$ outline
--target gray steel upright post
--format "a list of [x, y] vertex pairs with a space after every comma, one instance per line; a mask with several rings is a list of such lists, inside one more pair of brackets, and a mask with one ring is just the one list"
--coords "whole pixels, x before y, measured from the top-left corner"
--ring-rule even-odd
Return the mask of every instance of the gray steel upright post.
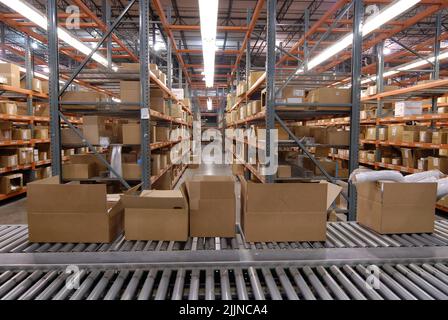
[[[304, 42], [303, 46], [304, 54], [304, 68], [305, 72], [308, 71], [309, 51], [307, 36], [308, 30], [309, 32], [310, 16], [309, 9], [307, 8], [306, 7], [304, 17], [305, 15], [304, 35]], [[298, 65], [300, 65], [300, 60], [298, 60]]]
[[57, 0], [47, 0], [47, 11], [48, 25], [47, 29], [48, 45], [48, 57], [50, 74], [49, 75], [49, 95], [50, 117], [50, 143], [52, 163], [52, 176], [59, 176], [62, 180], [61, 171], [61, 149], [60, 128], [59, 105], [59, 64], [58, 43], [57, 24], [58, 20], [57, 15]]
[[[383, 77], [384, 71], [384, 41], [381, 41], [376, 47], [377, 68], [376, 85], [377, 93], [382, 93], [384, 90], [384, 81]], [[384, 103], [382, 99], [378, 99], [377, 102], [377, 108], [376, 117], [378, 118], [382, 117], [383, 111], [382, 112]], [[376, 153], [376, 161], [381, 163], [381, 149], [377, 148]], [[382, 126], [378, 125], [376, 127], [376, 140], [379, 140], [379, 128]]]
[[[277, 0], [268, 0], [267, 5], [267, 44], [266, 67], [266, 89], [267, 93], [266, 110], [266, 158], [271, 159], [270, 138], [270, 130], [274, 129], [275, 115], [275, 76], [276, 42], [276, 14]], [[266, 183], [274, 183], [274, 175], [268, 175], [264, 178]]]
[[[434, 52], [434, 56], [435, 58], [433, 68], [434, 70], [431, 76], [433, 81], [434, 80], [438, 80], [440, 77], [440, 61], [439, 57], [440, 53], [440, 49], [441, 45], [440, 44], [441, 29], [442, 23], [442, 13], [440, 10], [437, 14], [436, 19], [436, 30], [435, 35]], [[432, 111], [433, 113], [437, 113], [437, 97], [433, 97], [432, 100]]]
[[[110, 0], [102, 0], [102, 13], [103, 21], [106, 25], [108, 30], [109, 28], [110, 30], [111, 22], [111, 9]], [[106, 49], [106, 56], [108, 64], [108, 68], [111, 68], [112, 64], [112, 37], [109, 37], [106, 41], [105, 47]]]
[[[172, 87], [172, 48], [171, 41], [167, 41], [167, 86], [171, 91]], [[171, 15], [172, 10], [170, 6], [167, 9], [167, 18], [168, 24], [170, 24], [171, 26], [172, 20], [172, 13]], [[172, 105], [172, 101], [170, 98], [168, 101], [168, 105], [169, 115], [171, 116]]]
[[[26, 85], [26, 89], [32, 90], [34, 73], [33, 54], [31, 37], [27, 35], [25, 38], [25, 55]], [[29, 95], [27, 97], [27, 114], [31, 116], [34, 115], [33, 106], [33, 96]], [[30, 179], [32, 182], [35, 178], [35, 171], [31, 169], [30, 174]], [[32, 138], [34, 134], [34, 126], [32, 121], [29, 126], [31, 133]]]
[[149, 0], [139, 0], [139, 14], [140, 56], [140, 80], [141, 90], [140, 103], [141, 113], [140, 117], [141, 127], [141, 152], [142, 164], [141, 162], [142, 170], [142, 188], [148, 191], [151, 187], [151, 164], [150, 133], [150, 97], [149, 62], [149, 47], [148, 43], [149, 35]]
[[[4, 45], [6, 44], [5, 39], [5, 23], [1, 22], [0, 25], [0, 41], [2, 45]], [[2, 57], [5, 57], [6, 55], [6, 51], [5, 46], [2, 46], [1, 49]]]
[[[251, 41], [251, 37], [249, 33], [246, 45], [246, 81], [247, 91], [249, 88], [249, 80], [251, 65], [251, 55], [250, 51]], [[252, 14], [251, 9], [247, 9], [247, 13], [246, 23], [248, 27], [252, 19], [251, 18]], [[250, 180], [250, 175], [248, 170], [244, 170], [244, 175], [246, 180]], [[245, 159], [244, 159], [248, 164], [249, 162], [249, 157], [248, 153], [250, 152], [245, 152], [244, 155]], [[248, 126], [249, 125], [246, 125], [246, 130]]]
[[[349, 162], [349, 170], [350, 174], [359, 167], [359, 143], [360, 121], [361, 70], [362, 46], [362, 28], [363, 6], [362, 0], [354, 0], [353, 36], [352, 59], [352, 105], [350, 119], [350, 139]], [[348, 219], [352, 221], [356, 219], [356, 189], [353, 184], [349, 183], [349, 188]]]

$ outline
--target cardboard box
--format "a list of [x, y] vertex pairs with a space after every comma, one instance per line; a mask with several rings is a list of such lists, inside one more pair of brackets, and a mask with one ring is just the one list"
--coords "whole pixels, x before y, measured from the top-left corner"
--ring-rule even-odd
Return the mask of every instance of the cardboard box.
[[105, 94], [102, 94], [98, 92], [88, 91], [67, 91], [62, 95], [61, 102], [83, 102], [86, 104], [79, 105], [75, 105], [63, 104], [62, 107], [64, 109], [81, 109], [94, 110], [98, 108], [94, 103], [100, 102], [105, 100], [106, 98]]
[[328, 156], [331, 152], [331, 148], [327, 147], [324, 147], [318, 146], [316, 147], [315, 148], [315, 154], [314, 152], [315, 157], [320, 158], [324, 158], [328, 157]]
[[290, 165], [278, 165], [277, 173], [277, 177], [280, 178], [289, 178], [292, 176], [292, 172], [291, 167]]
[[29, 164], [33, 162], [33, 148], [17, 148], [18, 162], [19, 165], [24, 165]]
[[23, 188], [23, 174], [19, 173], [18, 174], [14, 174], [6, 175], [0, 177], [0, 194], [8, 194], [19, 190]]
[[48, 127], [35, 126], [33, 129], [34, 139], [49, 139], [49, 131]]
[[95, 176], [95, 165], [92, 163], [86, 163], [82, 164], [80, 163], [76, 164], [70, 163], [68, 164], [63, 164], [62, 167], [62, 175], [65, 180], [80, 179], [87, 179], [91, 178]]
[[376, 140], [376, 127], [368, 127], [366, 131], [366, 134], [365, 139], [368, 140]]
[[170, 141], [170, 131], [169, 127], [156, 127], [155, 131], [156, 135], [156, 141], [159, 142], [163, 142]]
[[432, 141], [432, 132], [430, 131], [419, 131], [419, 142], [424, 143], [431, 143]]
[[6, 151], [8, 150], [2, 150], [2, 154], [0, 156], [0, 167], [13, 167], [18, 165], [18, 157], [14, 150], [11, 150], [11, 148], [9, 154], [4, 154], [9, 152]]
[[448, 132], [446, 131], [436, 131], [432, 133], [432, 143], [435, 144], [447, 144], [448, 142]]
[[244, 170], [245, 168], [243, 164], [239, 164], [235, 163], [231, 165], [232, 170], [232, 174], [236, 176], [240, 175], [244, 175]]
[[0, 141], [9, 140], [13, 139], [12, 138], [12, 123], [10, 122], [0, 122]]
[[77, 183], [59, 184], [59, 177], [55, 176], [50, 178], [33, 182], [27, 184], [27, 204], [29, 231], [29, 242], [67, 243], [108, 243], [114, 241], [123, 230], [123, 207], [121, 201], [107, 204], [106, 184], [81, 184]]
[[120, 83], [120, 98], [122, 102], [131, 103], [139, 103], [140, 101], [140, 82], [138, 81], [127, 81], [121, 80]]
[[183, 117], [183, 113], [182, 106], [179, 104], [172, 104], [171, 108], [170, 113], [169, 113], [171, 117], [176, 118], [181, 118]]
[[307, 126], [296, 126], [298, 127], [294, 127], [294, 135], [300, 139], [300, 138], [305, 137], [310, 137], [311, 135], [311, 127]]
[[294, 102], [292, 101], [288, 101], [288, 99], [300, 98], [304, 99], [305, 95], [305, 91], [304, 91], [302, 86], [297, 86], [289, 85], [282, 89], [281, 96], [282, 99], [286, 99], [286, 102]]
[[347, 103], [347, 104], [351, 103], [351, 91], [348, 89], [324, 88], [319, 88], [314, 90], [310, 91], [307, 97], [307, 101], [311, 103], [332, 104], [342, 104]]
[[108, 170], [107, 166], [95, 155], [93, 154], [76, 154], [72, 153], [70, 156], [70, 163], [75, 164], [93, 164], [94, 168], [94, 175], [98, 176], [103, 172]]
[[414, 233], [432, 233], [434, 230], [435, 208], [437, 189], [437, 183], [406, 183], [381, 182], [357, 183], [357, 222], [381, 234]]
[[182, 186], [184, 192], [187, 196], [190, 210], [190, 236], [195, 237], [235, 237], [236, 216], [235, 181], [233, 177], [225, 176], [195, 176], [191, 179], [188, 179]]
[[0, 101], [0, 113], [2, 114], [17, 115], [17, 104], [13, 102], [5, 101]]
[[247, 242], [292, 241], [326, 241], [326, 227], [327, 211], [342, 190], [339, 186], [325, 182], [317, 183], [295, 183], [265, 184], [250, 182], [242, 179], [242, 194], [241, 199], [242, 217], [241, 222]]
[[106, 125], [107, 117], [99, 116], [83, 116], [83, 132], [84, 136], [91, 144], [98, 145], [103, 145], [103, 144], [107, 145], [112, 142], [114, 142], [113, 135], [114, 137], [112, 125]]
[[404, 126], [398, 125], [392, 125], [388, 127], [388, 137], [389, 141], [394, 142], [401, 142], [402, 140], [402, 135], [404, 128]]
[[151, 190], [142, 192], [142, 194], [133, 193], [125, 194], [122, 199], [125, 210], [125, 236], [126, 240], [149, 240], [172, 241], [186, 241], [188, 238], [188, 204], [186, 196], [179, 190]]
[[440, 170], [442, 173], [447, 174], [448, 174], [448, 158], [442, 157], [428, 157], [428, 170]]
[[394, 113], [396, 117], [400, 117], [412, 115], [418, 115], [422, 114], [423, 106], [422, 102], [420, 101], [402, 101], [398, 102], [395, 102], [395, 104]]
[[21, 80], [20, 74], [20, 70], [19, 66], [14, 64], [8, 63], [0, 63], [0, 76], [4, 78], [5, 78], [6, 82], [5, 84], [16, 88], [20, 88], [20, 78]]
[[122, 175], [125, 180], [140, 180], [142, 176], [141, 169], [140, 165], [136, 163], [122, 163]]
[[[61, 128], [61, 140], [63, 144], [70, 145], [75, 145], [82, 144], [82, 141], [76, 134], [72, 129], [68, 128]], [[81, 127], [81, 131], [82, 133], [82, 129]]]
[[141, 133], [140, 124], [138, 123], [129, 123], [127, 124], [123, 124], [122, 127], [122, 138], [123, 144], [138, 145], [140, 145], [141, 141]]
[[250, 71], [249, 75], [249, 79], [248, 83], [249, 87], [250, 88], [254, 85], [259, 78], [263, 76], [265, 72], [263, 71]]
[[161, 170], [160, 159], [160, 154], [151, 154], [151, 175], [154, 176], [158, 175], [159, 174]]
[[255, 100], [257, 101], [252, 101], [250, 102], [251, 110], [251, 114], [253, 115], [257, 114], [262, 111], [261, 100]]
[[245, 106], [243, 104], [241, 107], [240, 105], [239, 114], [239, 119], [241, 120], [246, 118], [247, 117], [246, 110]]
[[420, 170], [427, 171], [428, 169], [428, 158], [420, 158], [422, 159], [418, 159], [418, 167], [416, 167]]
[[415, 130], [408, 130], [405, 128], [402, 133], [402, 137], [401, 141], [405, 143], [409, 143], [418, 142], [419, 138], [419, 132]]
[[[33, 78], [32, 81], [32, 85], [31, 90], [41, 93], [43, 92], [41, 80], [37, 79], [38, 78]], [[21, 84], [21, 88], [27, 89], [26, 83], [26, 79], [25, 78], [21, 81], [20, 86]]]
[[15, 140], [30, 140], [31, 138], [31, 131], [30, 129], [18, 128], [13, 128], [12, 131], [12, 138]]
[[388, 140], [388, 128], [379, 128], [379, 139], [380, 141], [384, 141]]

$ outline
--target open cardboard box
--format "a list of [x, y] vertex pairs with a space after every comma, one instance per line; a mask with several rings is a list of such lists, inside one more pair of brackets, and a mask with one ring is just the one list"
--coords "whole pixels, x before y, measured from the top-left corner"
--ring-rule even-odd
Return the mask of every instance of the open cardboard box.
[[181, 190], [153, 190], [138, 192], [135, 188], [133, 191], [123, 195], [121, 199], [124, 207], [124, 218], [125, 238], [128, 240], [153, 240], [176, 241], [186, 241], [188, 238], [188, 204], [187, 199]]
[[341, 191], [342, 187], [323, 181], [312, 183], [289, 183], [263, 184], [246, 181], [243, 176], [239, 176], [242, 190], [241, 200], [242, 206], [242, 217], [241, 221], [246, 241], [253, 242], [282, 241], [326, 241], [326, 229], [327, 211]]
[[28, 183], [27, 188], [27, 202], [29, 233], [29, 241], [33, 242], [68, 243], [110, 243], [123, 231], [123, 207], [121, 201], [111, 203], [107, 201], [106, 184], [84, 184], [74, 183], [60, 184], [58, 175], [50, 178]]
[[356, 183], [357, 195], [357, 222], [381, 234], [422, 233], [432, 233], [434, 230], [435, 208], [437, 193], [437, 183], [407, 183], [385, 182]]
[[236, 219], [235, 179], [233, 176], [194, 176], [183, 183], [181, 188], [188, 197], [190, 220], [190, 236], [195, 237], [235, 237]]

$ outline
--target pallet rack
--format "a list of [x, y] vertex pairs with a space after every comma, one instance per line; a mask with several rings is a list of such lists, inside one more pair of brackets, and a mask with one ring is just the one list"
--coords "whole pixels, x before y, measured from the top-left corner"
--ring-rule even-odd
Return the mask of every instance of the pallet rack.
[[[317, 36], [315, 43], [323, 43], [327, 37], [338, 24], [345, 24], [350, 23], [354, 29], [362, 18], [362, 13], [357, 12], [363, 3], [356, 1], [339, 1], [318, 21], [311, 28], [305, 18], [305, 36], [295, 43], [289, 53], [275, 44], [275, 23], [272, 12], [276, 12], [275, 1], [268, 1], [267, 14], [267, 58], [266, 62], [267, 70], [242, 96], [236, 98], [236, 102], [228, 111], [236, 110], [242, 103], [247, 102], [254, 93], [258, 92], [265, 83], [267, 97], [266, 110], [255, 115], [226, 124], [230, 127], [245, 126], [265, 121], [266, 129], [274, 129], [274, 123], [278, 122], [303, 151], [319, 167], [317, 163], [300, 142], [287, 127], [285, 120], [302, 121], [307, 124], [319, 119], [324, 119], [330, 116], [334, 119], [324, 124], [330, 126], [350, 126], [350, 157], [339, 157], [335, 155], [329, 155], [334, 159], [341, 159], [349, 161], [349, 168], [350, 172], [357, 168], [359, 163], [370, 165], [376, 168], [386, 168], [411, 173], [420, 172], [416, 169], [379, 163], [378, 158], [376, 162], [359, 161], [358, 156], [359, 142], [368, 144], [373, 143], [378, 147], [388, 142], [359, 140], [360, 125], [385, 125], [389, 123], [397, 123], [409, 121], [420, 121], [436, 123], [446, 119], [446, 114], [434, 114], [399, 118], [389, 117], [361, 120], [359, 112], [361, 103], [373, 101], [377, 104], [382, 104], [383, 100], [399, 97], [409, 97], [415, 95], [434, 97], [440, 94], [440, 89], [446, 87], [448, 80], [440, 80], [389, 92], [383, 92], [384, 57], [382, 49], [381, 54], [377, 56], [376, 67], [381, 68], [377, 80], [381, 78], [381, 84], [376, 95], [361, 98], [359, 94], [364, 83], [361, 79], [362, 72], [371, 70], [358, 64], [361, 59], [361, 51], [371, 48], [382, 48], [386, 39], [391, 38], [396, 34], [430, 15], [437, 14], [437, 21], [435, 33], [437, 41], [433, 48], [435, 57], [440, 54], [440, 40], [445, 39], [446, 35], [441, 33], [441, 10], [446, 6], [441, 3], [425, 9], [413, 18], [402, 22], [392, 21], [386, 25], [392, 26], [399, 25], [368, 41], [363, 41], [362, 37], [356, 37], [359, 30], [352, 29], [354, 35], [351, 55], [344, 53], [339, 54], [333, 61], [316, 68], [316, 72], [325, 72], [351, 57], [352, 65], [352, 76], [343, 80], [334, 80], [328, 84], [332, 86], [346, 84], [351, 82], [352, 95], [351, 112], [345, 115], [350, 119], [343, 118], [337, 119], [337, 113], [331, 112], [298, 111], [302, 108], [306, 110], [311, 104], [279, 104], [275, 102], [276, 93], [288, 83], [292, 78], [303, 79], [300, 83], [307, 89], [307, 76], [312, 73], [303, 72], [297, 77], [293, 71], [290, 75], [282, 67], [281, 63], [289, 60], [298, 61], [298, 67], [292, 70], [306, 70], [306, 63], [310, 53], [316, 50], [309, 45], [311, 36], [315, 34], [318, 28], [326, 23], [329, 27], [322, 37]], [[356, 216], [356, 191], [353, 186], [349, 183], [348, 202], [348, 218], [353, 221]], [[243, 161], [245, 168], [256, 176], [260, 180], [267, 183], [274, 182], [275, 178], [267, 176], [262, 179], [253, 166]], [[406, 146], [422, 148], [445, 147], [429, 144], [423, 144], [415, 143]], [[342, 19], [341, 12], [347, 13], [353, 5], [353, 13], [352, 20]], [[433, 74], [434, 79], [438, 79], [440, 63], [436, 58]], [[423, 50], [427, 50], [435, 41], [426, 41], [418, 46]], [[250, 69], [250, 59], [246, 65], [246, 78]], [[334, 182], [334, 178], [322, 171], [327, 179]], [[267, 152], [269, 155], [269, 136], [266, 137]], [[317, 107], [330, 107], [330, 105], [312, 104]], [[275, 53], [280, 52], [280, 59], [276, 62]], [[436, 102], [434, 98], [430, 108], [434, 110]], [[325, 120], [318, 120], [317, 125], [322, 126]], [[410, 55], [416, 53], [410, 48]], [[336, 13], [340, 15], [333, 18]], [[305, 17], [310, 15], [305, 12]], [[395, 58], [401, 55], [395, 54]]]

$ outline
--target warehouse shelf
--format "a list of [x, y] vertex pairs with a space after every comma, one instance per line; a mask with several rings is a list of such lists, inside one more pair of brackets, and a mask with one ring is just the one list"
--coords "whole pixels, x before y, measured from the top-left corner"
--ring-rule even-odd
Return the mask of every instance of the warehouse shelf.
[[0, 168], [0, 173], [7, 173], [22, 170], [31, 169], [33, 165], [31, 164], [26, 164], [24, 165], [20, 165], [9, 167], [4, 167]]
[[43, 93], [41, 93], [31, 90], [21, 88], [17, 88], [12, 86], [1, 84], [0, 85], [0, 91], [5, 91], [5, 92], [21, 94], [26, 96], [30, 96], [35, 98], [48, 99], [48, 95]]
[[26, 193], [27, 188], [25, 187], [24, 187], [19, 190], [6, 194], [0, 194], [0, 201], [12, 198]]
[[411, 148], [433, 149], [448, 149], [448, 144], [438, 144], [428, 143], [414, 142], [410, 143], [404, 142], [384, 141], [376, 140], [378, 141], [372, 140], [360, 140], [360, 143], [365, 144], [369, 144], [385, 146], [393, 146]]
[[227, 124], [227, 127], [229, 127], [237, 125], [244, 124], [254, 121], [264, 119], [266, 112], [265, 111], [261, 111], [255, 115], [250, 116], [244, 119], [239, 120]]
[[262, 84], [265, 82], [266, 78], [266, 73], [264, 73], [247, 91], [240, 96], [238, 98], [237, 102], [233, 105], [231, 109], [227, 110], [227, 112], [230, 112], [236, 109], [243, 102], [248, 99], [256, 92], [261, 89]]
[[360, 101], [379, 100], [393, 97], [401, 99], [418, 96], [426, 96], [424, 97], [433, 96], [441, 96], [445, 93], [448, 88], [448, 79], [441, 80], [436, 80], [425, 83], [412, 86], [395, 90], [383, 92], [375, 95], [362, 97]]
[[231, 150], [234, 156], [239, 162], [235, 164], [241, 164], [245, 166], [259, 181], [264, 183], [265, 181], [265, 180], [264, 176], [260, 174], [256, 168], [250, 164], [246, 162], [242, 159], [238, 157], [236, 153]]

